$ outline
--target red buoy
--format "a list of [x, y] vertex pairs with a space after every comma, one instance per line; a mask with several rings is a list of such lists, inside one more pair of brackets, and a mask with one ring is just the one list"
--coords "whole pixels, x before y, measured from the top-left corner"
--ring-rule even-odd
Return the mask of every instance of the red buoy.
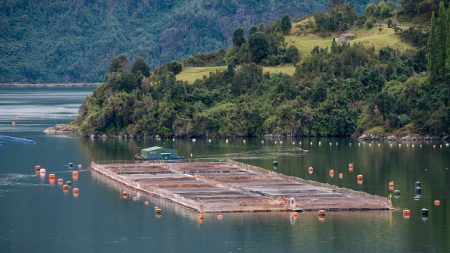
[[329, 175], [332, 179], [334, 176], [334, 171], [335, 170], [331, 169], [329, 171]]
[[440, 206], [441, 203], [440, 200], [434, 200], [434, 205], [436, 206]]
[[73, 196], [74, 198], [78, 198], [79, 196], [79, 188], [73, 188], [73, 192], [72, 190], [73, 194]]
[[411, 211], [408, 209], [404, 209], [403, 212], [403, 218], [407, 218], [406, 219], [410, 218], [411, 215]]
[[395, 185], [393, 181], [390, 181], [389, 184], [389, 190], [392, 191], [395, 189]]
[[363, 182], [363, 175], [357, 175], [357, 182], [358, 184], [362, 184]]
[[348, 168], [349, 172], [353, 172], [353, 163], [349, 163]]
[[63, 179], [62, 178], [58, 178], [57, 182], [59, 186], [60, 185], [63, 185]]
[[122, 194], [123, 199], [127, 199], [128, 197], [128, 192], [125, 192], [125, 190]]

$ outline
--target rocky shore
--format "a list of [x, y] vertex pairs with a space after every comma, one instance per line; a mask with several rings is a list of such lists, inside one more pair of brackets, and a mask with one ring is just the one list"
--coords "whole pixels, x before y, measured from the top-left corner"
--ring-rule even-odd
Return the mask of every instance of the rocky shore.
[[381, 135], [368, 135], [364, 134], [360, 136], [359, 135], [358, 140], [363, 141], [379, 141], [400, 142], [406, 142], [427, 141], [441, 141], [446, 142], [450, 141], [450, 136], [425, 136], [413, 135], [401, 136], [401, 137], [393, 135], [379, 136]]
[[74, 126], [66, 124], [58, 124], [53, 127], [46, 128], [43, 132], [47, 134], [56, 134], [54, 135], [61, 134], [66, 134], [73, 133], [77, 132], [77, 130]]

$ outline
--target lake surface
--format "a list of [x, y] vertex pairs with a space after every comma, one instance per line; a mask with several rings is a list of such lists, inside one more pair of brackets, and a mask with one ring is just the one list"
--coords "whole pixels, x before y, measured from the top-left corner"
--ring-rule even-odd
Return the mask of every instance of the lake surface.
[[[450, 252], [450, 192], [448, 188], [450, 181], [450, 148], [443, 143], [403, 143], [400, 148], [398, 143], [359, 143], [355, 140], [343, 138], [335, 139], [283, 139], [283, 143], [267, 137], [263, 145], [260, 138], [249, 139], [244, 145], [242, 139], [230, 139], [228, 145], [223, 139], [193, 141], [171, 139], [159, 141], [92, 140], [73, 136], [49, 136], [42, 133], [43, 129], [56, 123], [70, 122], [75, 119], [78, 106], [93, 89], [0, 89], [0, 134], [33, 139], [38, 143], [34, 145], [4, 141], [6, 145], [0, 145], [0, 252], [265, 252]], [[225, 214], [222, 221], [217, 220], [216, 215], [208, 215], [201, 225], [197, 220], [195, 213], [174, 204], [141, 195], [138, 201], [121, 199], [122, 187], [87, 171], [90, 160], [110, 160], [129, 159], [142, 148], [154, 145], [173, 147], [186, 157], [217, 159], [227, 157], [271, 169], [273, 159], [279, 162], [278, 172], [363, 191], [388, 197], [388, 181], [394, 181], [401, 194], [400, 199], [392, 199], [396, 211], [327, 213], [325, 220], [319, 220], [316, 213], [305, 213], [295, 220], [290, 213], [238, 214]], [[74, 186], [80, 189], [80, 196], [75, 199], [69, 191], [66, 195], [58, 184], [50, 184], [47, 177], [42, 179], [34, 173], [34, 166], [38, 164], [65, 180], [71, 180], [71, 168], [65, 166], [70, 162], [84, 165]], [[422, 181], [423, 193], [420, 199], [414, 200], [416, 181]], [[429, 208], [429, 220], [420, 218], [420, 208]], [[411, 219], [404, 219], [401, 212], [405, 208], [411, 209]], [[163, 213], [159, 218], [153, 213], [154, 206], [163, 207]], [[361, 186], [355, 181], [358, 174], [364, 174], [364, 182]], [[335, 169], [336, 178], [330, 178], [327, 171], [331, 168]], [[316, 173], [309, 175], [307, 171], [308, 166], [314, 167]], [[355, 171], [351, 174], [346, 167], [352, 162]], [[434, 199], [442, 200], [440, 206], [433, 206]], [[338, 172], [344, 172], [344, 179], [337, 179]], [[144, 206], [144, 200], [150, 200], [150, 205]], [[10, 125], [13, 120], [18, 124], [14, 127]]]

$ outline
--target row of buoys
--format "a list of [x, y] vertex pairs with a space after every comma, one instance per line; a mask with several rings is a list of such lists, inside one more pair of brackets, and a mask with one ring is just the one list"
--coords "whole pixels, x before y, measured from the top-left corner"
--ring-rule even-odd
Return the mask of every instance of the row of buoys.
[[[363, 182], [363, 175], [357, 175], [357, 182], [358, 184], [362, 184]], [[335, 173], [334, 169], [330, 169], [329, 172], [329, 176], [334, 179]], [[314, 173], [314, 168], [310, 166], [309, 168], [308, 166], [308, 172], [310, 175]], [[349, 163], [348, 168], [349, 168], [349, 172], [353, 172], [353, 163]], [[338, 173], [338, 178], [341, 179], [345, 178], [344, 177], [344, 174], [341, 172]], [[275, 165], [275, 163], [276, 161], [273, 162], [273, 167], [276, 168]], [[277, 162], [276, 165], [278, 165]]]

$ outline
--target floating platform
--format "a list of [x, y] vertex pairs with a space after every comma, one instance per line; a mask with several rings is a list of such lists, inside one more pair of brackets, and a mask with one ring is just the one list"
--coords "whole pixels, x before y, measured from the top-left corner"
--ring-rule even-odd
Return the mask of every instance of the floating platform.
[[[326, 210], [333, 211], [391, 210], [392, 205], [389, 199], [385, 197], [376, 196], [365, 193], [321, 183], [284, 175], [268, 170], [236, 161], [228, 160], [224, 162], [140, 162], [92, 162], [90, 167], [92, 171], [111, 179], [136, 191], [169, 200], [198, 212], [209, 213], [232, 212], [273, 212]], [[294, 206], [290, 200], [295, 199]]]

